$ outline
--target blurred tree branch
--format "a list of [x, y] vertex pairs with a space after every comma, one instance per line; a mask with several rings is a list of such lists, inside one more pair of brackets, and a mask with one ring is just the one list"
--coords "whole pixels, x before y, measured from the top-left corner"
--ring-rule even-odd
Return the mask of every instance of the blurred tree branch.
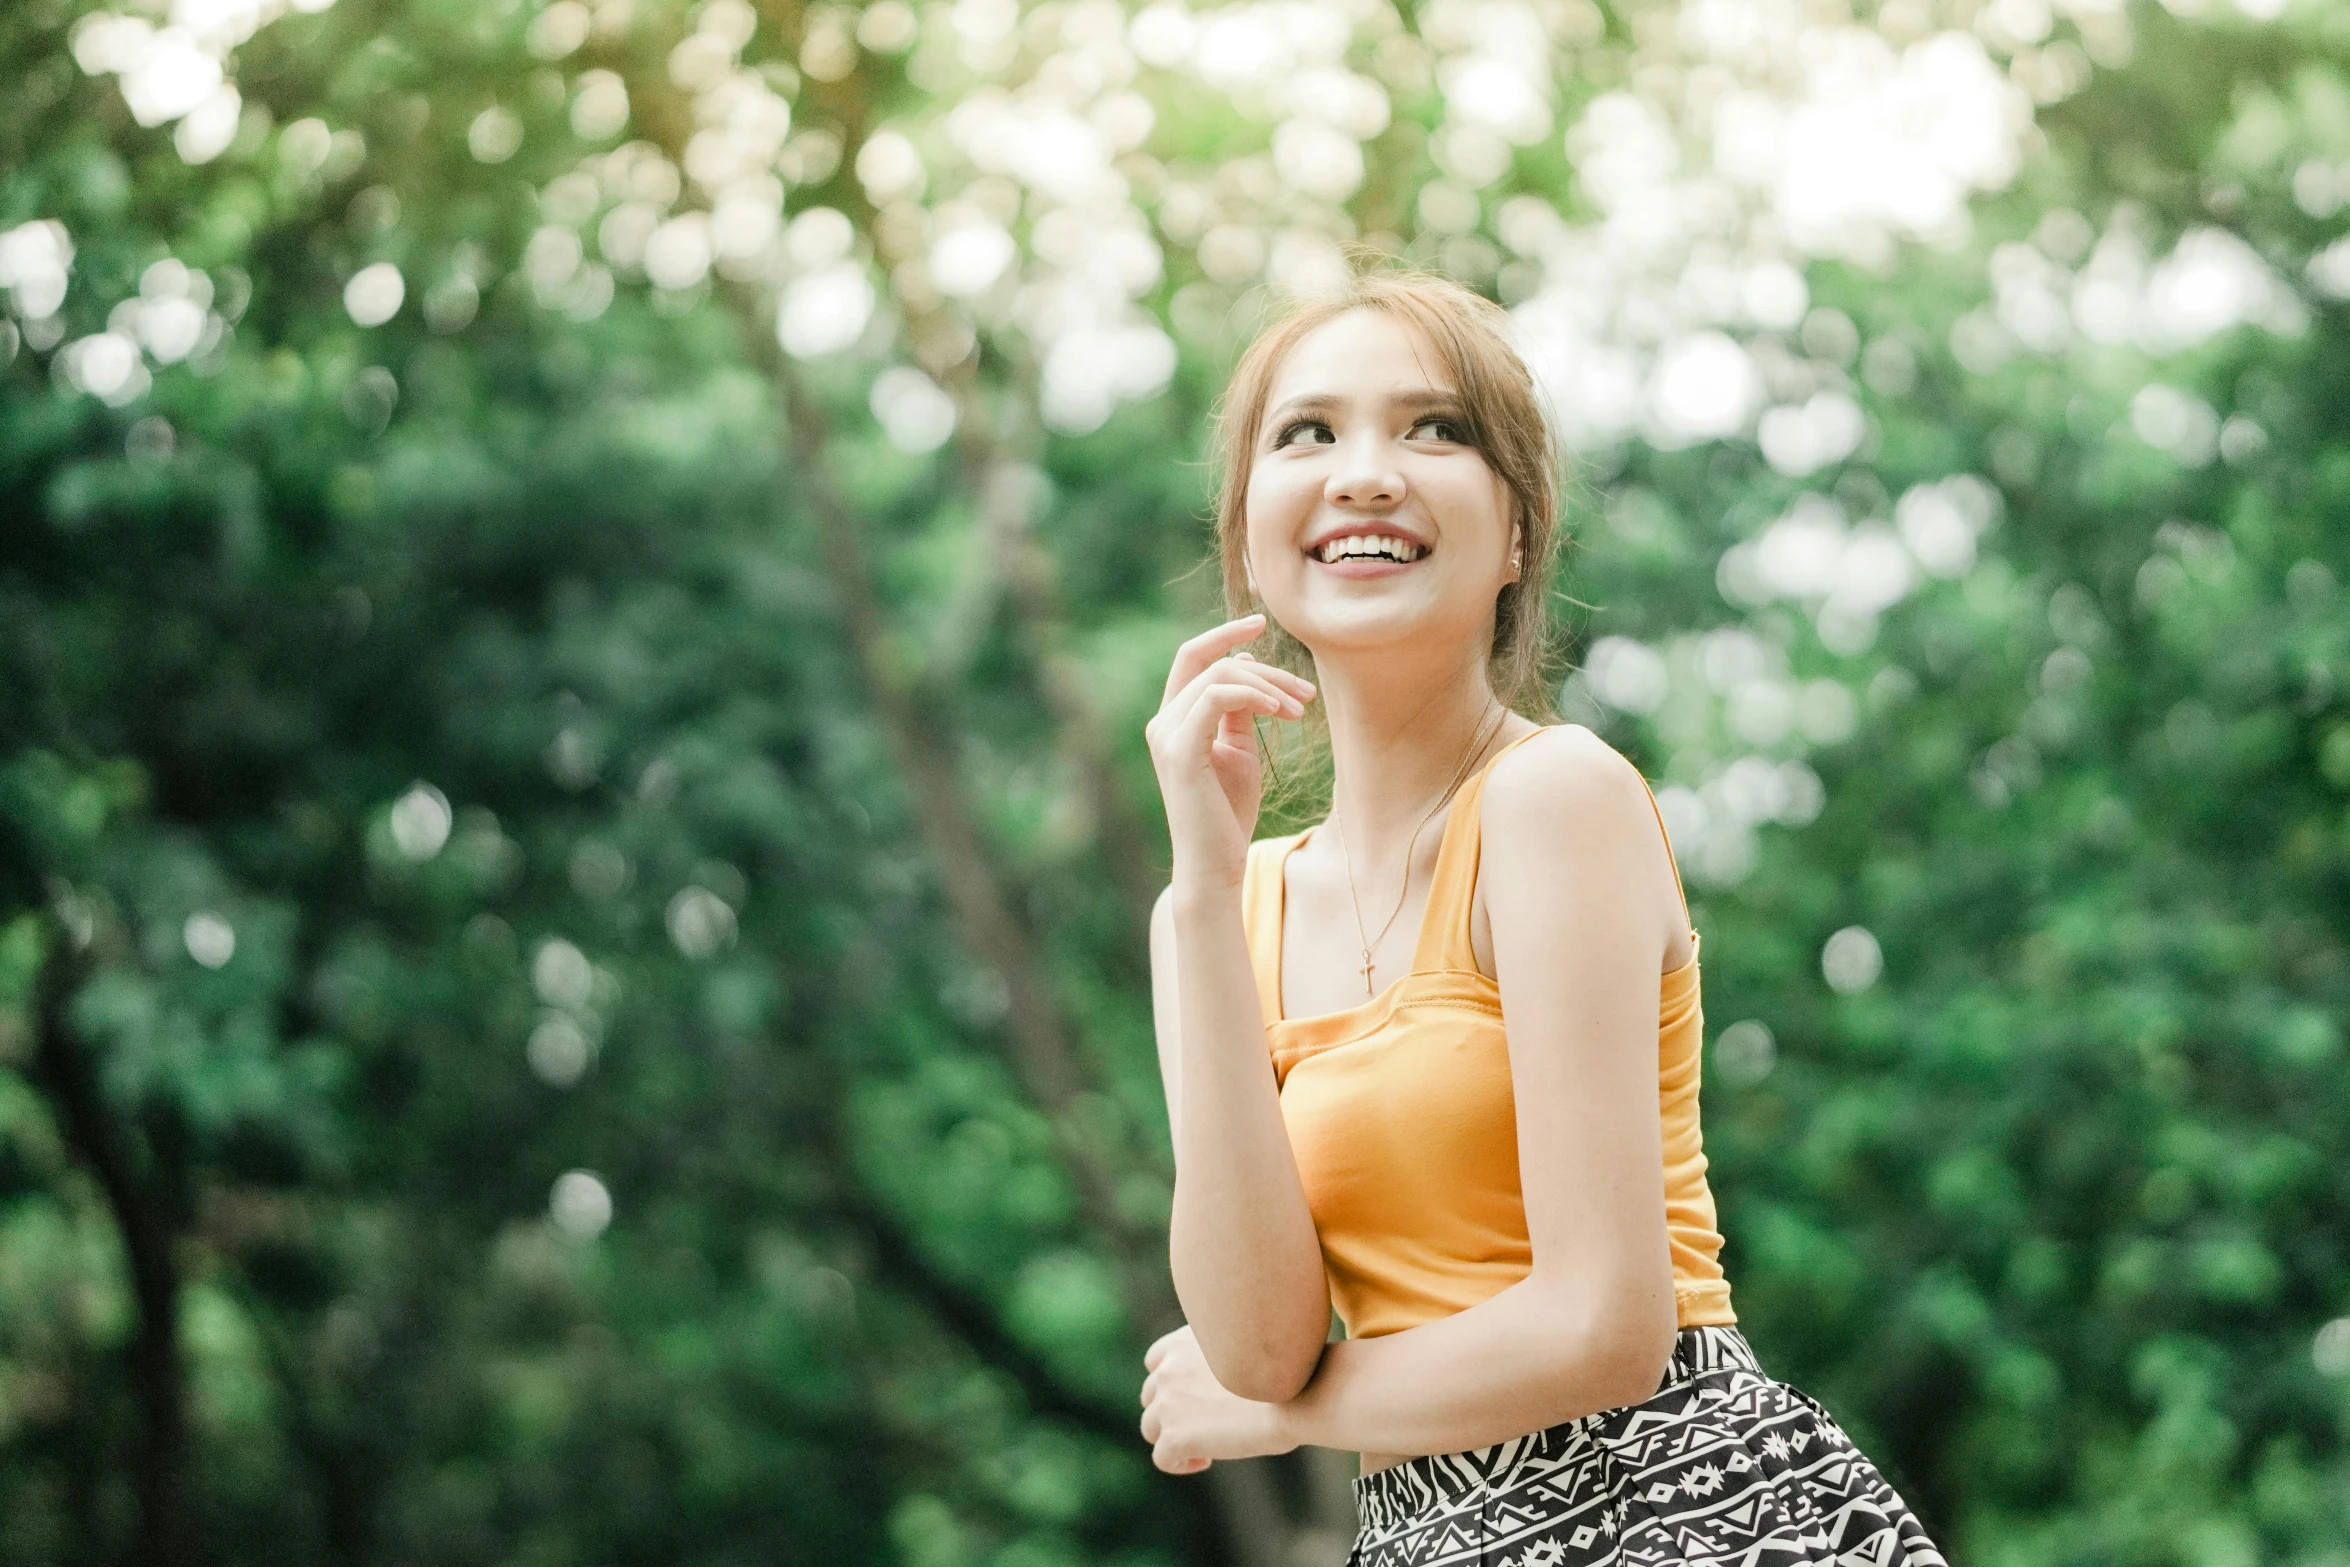
[[[1002, 975], [1010, 993], [1006, 1029], [1023, 1086], [1053, 1122], [1088, 1221], [1130, 1256], [1141, 1229], [1121, 1216], [1113, 1200], [1114, 1178], [1107, 1151], [1075, 1124], [1070, 1112], [1095, 1085], [1072, 1045], [1069, 1026], [1050, 992], [1034, 932], [1005, 888], [965, 802], [953, 752], [955, 729], [919, 676], [898, 653], [861, 544], [859, 520], [823, 475], [828, 437], [825, 415], [787, 365], [773, 366], [783, 390], [802, 497], [818, 526], [826, 569], [865, 690], [915, 798], [917, 822], [942, 872], [950, 909], [972, 952]], [[1149, 1305], [1141, 1324], [1149, 1328], [1172, 1305], [1171, 1294], [1144, 1286], [1137, 1297]]]
[[[166, 1172], [140, 1170], [134, 1136], [109, 1107], [88, 1052], [75, 1036], [69, 1010], [87, 975], [87, 962], [64, 923], [51, 917], [43, 922], [49, 940], [38, 988], [34, 1075], [51, 1102], [68, 1145], [98, 1182], [125, 1247], [136, 1308], [136, 1327], [130, 1350], [133, 1389], [143, 1423], [141, 1454], [135, 1477], [141, 1512], [140, 1562], [169, 1567], [194, 1560], [194, 1536], [187, 1503], [189, 1451], [185, 1370], [180, 1347], [178, 1235]], [[159, 1163], [164, 1151], [158, 1139], [148, 1138], [150, 1163]]]
[[957, 449], [968, 487], [982, 498], [983, 547], [977, 553], [981, 572], [1000, 575], [1020, 645], [1035, 663], [1046, 701], [1057, 721], [1056, 746], [1078, 779], [1092, 848], [1102, 856], [1126, 906], [1121, 954], [1134, 975], [1148, 983], [1147, 930], [1163, 878], [1143, 848], [1151, 837], [1120, 784], [1104, 714], [1082, 664], [1064, 645], [1066, 621], [1055, 558], [1037, 536], [1028, 486], [1014, 481], [1019, 470], [1036, 467], [1038, 455], [987, 410], [976, 379], [974, 354], [948, 372], [945, 387], [958, 405]]

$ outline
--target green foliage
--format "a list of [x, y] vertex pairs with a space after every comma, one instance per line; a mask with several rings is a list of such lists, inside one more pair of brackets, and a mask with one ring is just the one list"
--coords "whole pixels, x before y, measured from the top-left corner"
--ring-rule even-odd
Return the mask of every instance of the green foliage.
[[[706, 264], [675, 288], [631, 276], [614, 215], [692, 161], [695, 8], [343, 4], [271, 20], [234, 54], [242, 117], [202, 160], [74, 57], [76, 6], [42, 0], [1, 16], [0, 229], [54, 219], [74, 246], [63, 302], [0, 324], [0, 1562], [900, 1561], [915, 1567], [1249, 1559], [1204, 1484], [1157, 1475], [1132, 1430], [1140, 1348], [1159, 1327], [1168, 1178], [1139, 919], [1162, 863], [1141, 730], [1174, 643], [1209, 615], [1203, 419], [1254, 305], [1171, 189], [1191, 180], [1240, 213], [1264, 134], [1244, 93], [1146, 77], [1156, 138], [1119, 167], [1167, 245], [1140, 303], [1183, 349], [1164, 391], [1050, 417], [1041, 343], [936, 296], [893, 235], [936, 218], [857, 172], [876, 126], [905, 125], [947, 181], [945, 114], [992, 71], [946, 7], [923, 9], [901, 49], [866, 11], [758, 12], [746, 61], [792, 109], [790, 210], [845, 213], [853, 263], [890, 287], [858, 346], [779, 354], [773, 272]], [[1562, 696], [1644, 765], [1674, 807], [1709, 979], [1708, 1145], [1740, 1317], [1771, 1369], [1829, 1404], [1961, 1559], [2014, 1566], [2343, 1560], [2350, 1001], [2350, 543], [2350, 340], [2324, 256], [2350, 188], [2350, 37], [2319, 7], [2268, 27], [2133, 11], [2126, 63], [2085, 13], [2051, 42], [2100, 65], [2081, 92], [2044, 94], [2032, 157], [1949, 244], [1809, 265], [1809, 315], [1752, 340], [1860, 406], [1866, 439], [1826, 465], [1773, 464], [1752, 439], [1595, 442], [1577, 490], [1566, 601], [1591, 660]], [[1425, 44], [1454, 22], [1363, 7], [1350, 58], [1394, 95], [1345, 224], [1521, 298], [1540, 253], [1501, 232], [1509, 198], [1583, 216], [1575, 133], [1512, 150], [1463, 230], [1428, 218], [1452, 134]], [[2073, 328], [2034, 343], [2028, 292], [2055, 267], [2079, 323], [2096, 254], [2167, 258], [2215, 226], [2268, 268], [2283, 302], [2177, 343]], [[1832, 503], [1839, 539], [1965, 516], [1967, 548], [1863, 616], [1750, 575], [1773, 530]], [[170, 261], [202, 274], [204, 337], [104, 397], [67, 367], [127, 299], [177, 297]], [[1557, 6], [1567, 109], [1640, 84], [1664, 10]], [[888, 427], [873, 370], [909, 358], [955, 409], [951, 445]], [[1663, 669], [1652, 700], [1604, 678], [1604, 638]], [[374, 326], [345, 291], [386, 262], [406, 292]], [[1310, 1519], [1313, 1470], [1277, 1467], [1279, 1512]], [[597, 125], [592, 72], [626, 82], [626, 129]]]

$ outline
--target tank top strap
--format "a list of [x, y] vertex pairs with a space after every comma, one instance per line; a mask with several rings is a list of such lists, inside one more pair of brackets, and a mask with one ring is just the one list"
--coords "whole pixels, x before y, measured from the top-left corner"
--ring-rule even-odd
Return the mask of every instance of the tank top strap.
[[1282, 867], [1286, 851], [1301, 833], [1251, 842], [1244, 870], [1242, 901], [1244, 925], [1263, 1018], [1269, 1022], [1280, 1017], [1279, 948], [1283, 900]]
[[1686, 893], [1678, 867], [1676, 855], [1653, 788], [1643, 774], [1642, 781], [1651, 803], [1667, 853], [1668, 864], [1671, 868], [1682, 913], [1683, 924], [1689, 923]]
[[1484, 784], [1494, 764], [1518, 745], [1553, 726], [1528, 731], [1503, 746], [1460, 786], [1449, 809], [1412, 965], [1412, 972], [1477, 971], [1470, 930], [1481, 835], [1479, 808]]

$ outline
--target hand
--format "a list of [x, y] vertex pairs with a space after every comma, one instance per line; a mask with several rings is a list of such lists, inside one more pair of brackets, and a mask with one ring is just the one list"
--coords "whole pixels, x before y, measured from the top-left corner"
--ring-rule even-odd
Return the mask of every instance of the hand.
[[1263, 631], [1262, 613], [1227, 622], [1182, 644], [1172, 664], [1159, 712], [1144, 727], [1168, 816], [1177, 879], [1205, 877], [1212, 886], [1240, 884], [1262, 796], [1261, 767], [1250, 717], [1259, 711], [1286, 718], [1300, 718], [1316, 687], [1302, 677], [1256, 661], [1246, 653], [1224, 654]]
[[1190, 1474], [1205, 1470], [1213, 1460], [1263, 1456], [1292, 1450], [1298, 1444], [1285, 1438], [1280, 1427], [1280, 1406], [1241, 1398], [1224, 1389], [1211, 1372], [1188, 1323], [1156, 1340], [1144, 1355], [1148, 1374], [1140, 1394], [1144, 1409], [1140, 1432], [1153, 1446], [1153, 1465], [1172, 1474]]

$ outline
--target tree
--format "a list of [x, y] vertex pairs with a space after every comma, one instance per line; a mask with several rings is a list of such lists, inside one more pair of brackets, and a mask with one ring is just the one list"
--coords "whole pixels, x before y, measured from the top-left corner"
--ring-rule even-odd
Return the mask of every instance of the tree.
[[1584, 466], [1564, 597], [1589, 606], [1567, 701], [1656, 775], [1714, 963], [1707, 1123], [1741, 1317], [1773, 1371], [1819, 1393], [1966, 1558], [2313, 1559], [2331, 1538], [2342, 1281], [2328, 1221], [2343, 992], [2340, 530], [2329, 527], [2350, 100], [2326, 17], [1887, 7], [1863, 24], [1714, 6], [999, 6], [343, 5], [160, 28], [135, 13], [32, 4], [0, 21], [13, 98], [0, 118], [1, 355], [0, 1018], [0, 1558], [49, 1561], [567, 1558], [1266, 1561], [1344, 1550], [1347, 1469], [1316, 1456], [1159, 1477], [1130, 1433], [1140, 1345], [1173, 1319], [1161, 1254], [1168, 1168], [1148, 1019], [1143, 919], [1164, 864], [1140, 729], [1175, 641], [1217, 611], [1199, 577], [1202, 415], [1271, 286], [1310, 290], [1360, 241], [1471, 279], [1509, 304]]

